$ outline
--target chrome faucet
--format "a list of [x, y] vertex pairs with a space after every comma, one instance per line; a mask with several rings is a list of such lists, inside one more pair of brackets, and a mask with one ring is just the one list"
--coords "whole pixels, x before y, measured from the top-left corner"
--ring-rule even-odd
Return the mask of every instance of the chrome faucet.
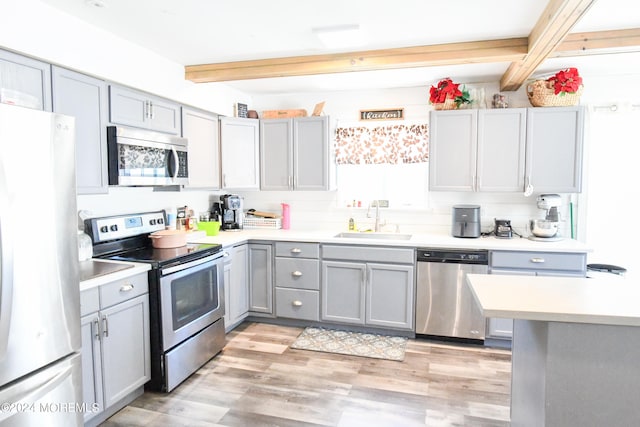
[[380, 212], [379, 207], [380, 201], [378, 200], [373, 200], [369, 205], [367, 213], [367, 218], [371, 218], [370, 210], [371, 206], [375, 203], [375, 209], [376, 207], [375, 216], [374, 232], [379, 232], [381, 228], [380, 217]]

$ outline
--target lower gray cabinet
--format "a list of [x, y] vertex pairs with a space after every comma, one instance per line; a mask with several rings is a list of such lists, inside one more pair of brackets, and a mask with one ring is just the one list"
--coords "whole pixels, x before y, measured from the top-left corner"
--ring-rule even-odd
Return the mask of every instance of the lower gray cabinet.
[[81, 292], [81, 315], [83, 386], [83, 403], [94, 404], [98, 411], [85, 413], [85, 422], [104, 420], [99, 415], [105, 411], [112, 410], [115, 404], [119, 406], [116, 411], [128, 403], [125, 398], [147, 382], [150, 378], [149, 306], [147, 272], [132, 277], [116, 281]]
[[272, 245], [268, 244], [252, 243], [248, 245], [249, 275], [249, 284], [250, 294], [249, 301], [250, 305], [249, 310], [256, 313], [273, 314], [273, 278], [272, 265], [273, 261], [272, 254]]
[[[335, 322], [408, 330], [413, 330], [414, 308], [415, 274], [413, 265], [393, 264], [370, 262], [356, 262], [323, 260], [321, 289], [322, 301], [321, 320]], [[389, 258], [394, 258], [396, 254], [390, 251]], [[362, 251], [355, 250], [354, 254], [362, 255]]]
[[318, 321], [319, 317], [320, 298], [319, 294], [320, 284], [319, 251], [319, 244], [315, 243], [293, 242], [275, 242], [275, 282], [276, 316], [295, 319]]
[[248, 245], [245, 244], [226, 249], [228, 256], [225, 260], [224, 270], [225, 310], [225, 328], [227, 332], [233, 329], [247, 317], [249, 309], [248, 261]]

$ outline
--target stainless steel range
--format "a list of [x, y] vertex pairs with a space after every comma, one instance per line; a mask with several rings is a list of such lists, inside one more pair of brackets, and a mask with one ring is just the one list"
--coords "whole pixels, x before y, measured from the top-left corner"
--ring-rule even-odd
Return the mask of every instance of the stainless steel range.
[[188, 244], [179, 248], [161, 249], [153, 248], [149, 234], [165, 228], [166, 216], [164, 211], [87, 219], [84, 227], [92, 237], [94, 256], [107, 259], [136, 262], [149, 263], [152, 268], [149, 272], [151, 379], [146, 388], [158, 391], [169, 392], [183, 381], [221, 350], [225, 343], [224, 320], [223, 269], [223, 254], [221, 244]]

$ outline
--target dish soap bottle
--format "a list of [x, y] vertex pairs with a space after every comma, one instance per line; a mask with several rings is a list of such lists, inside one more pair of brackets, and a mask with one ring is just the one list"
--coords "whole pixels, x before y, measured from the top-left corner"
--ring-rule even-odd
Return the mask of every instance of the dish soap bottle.
[[350, 218], [349, 221], [348, 226], [348, 230], [351, 231], [355, 231], [355, 222], [353, 218]]

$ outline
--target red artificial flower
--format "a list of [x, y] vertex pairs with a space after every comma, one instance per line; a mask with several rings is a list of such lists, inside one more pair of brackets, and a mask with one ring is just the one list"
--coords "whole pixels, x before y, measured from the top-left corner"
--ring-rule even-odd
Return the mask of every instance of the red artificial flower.
[[467, 103], [469, 102], [468, 97], [468, 93], [461, 91], [458, 84], [454, 83], [450, 78], [444, 78], [437, 85], [430, 88], [430, 97], [429, 99], [432, 104], [443, 103], [448, 99], [452, 99], [456, 100], [456, 104]]
[[580, 77], [576, 68], [568, 68], [568, 69], [560, 71], [553, 76], [546, 80], [551, 83], [552, 83], [554, 88], [554, 92], [556, 95], [560, 94], [561, 96], [567, 93], [573, 93], [577, 92], [582, 84], [582, 78]]

